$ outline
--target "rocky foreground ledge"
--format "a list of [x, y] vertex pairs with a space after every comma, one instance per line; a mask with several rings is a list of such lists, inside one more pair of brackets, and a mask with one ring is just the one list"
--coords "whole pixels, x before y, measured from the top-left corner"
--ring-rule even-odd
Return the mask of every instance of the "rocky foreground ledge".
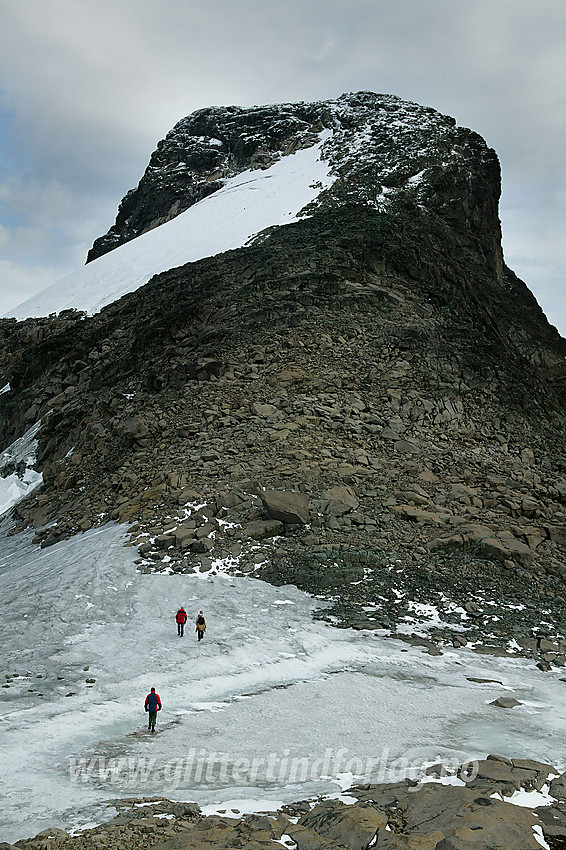
[[491, 754], [484, 760], [461, 766], [454, 775], [448, 775], [442, 765], [431, 766], [420, 781], [409, 779], [394, 783], [352, 786], [341, 799], [321, 799], [282, 806], [279, 810], [244, 816], [235, 808], [204, 817], [196, 803], [180, 803], [157, 797], [108, 801], [119, 814], [109, 823], [71, 835], [59, 829], [46, 830], [31, 839], [17, 841], [15, 845], [0, 843], [0, 850], [9, 850], [13, 847], [35, 850], [70, 850], [76, 848], [154, 848], [158, 850], [216, 850], [238, 847], [259, 850], [281, 846], [294, 850], [362, 850], [374, 846], [397, 850], [536, 850], [542, 847], [558, 850], [566, 847], [566, 773], [561, 774], [551, 765], [527, 759], [511, 759]]

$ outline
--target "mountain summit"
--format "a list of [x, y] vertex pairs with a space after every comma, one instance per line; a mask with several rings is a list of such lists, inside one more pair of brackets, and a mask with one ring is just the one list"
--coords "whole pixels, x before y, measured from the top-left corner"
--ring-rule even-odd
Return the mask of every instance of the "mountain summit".
[[202, 109], [180, 121], [158, 146], [137, 188], [128, 193], [121, 203], [115, 225], [95, 242], [88, 256], [89, 261], [169, 220], [221, 188], [229, 178], [251, 169], [268, 169], [283, 158], [317, 144], [323, 135], [326, 139], [321, 158], [328, 163], [335, 178], [331, 190], [323, 192], [316, 207], [337, 206], [352, 201], [383, 211], [397, 195], [407, 195], [432, 212], [447, 216], [444, 194], [464, 205], [468, 227], [482, 243], [486, 257], [501, 272], [500, 231], [496, 213], [499, 195], [499, 165], [496, 155], [477, 134], [456, 126], [454, 119], [417, 104], [405, 102], [394, 96], [360, 92], [331, 101], [246, 108], [232, 107]]
[[[566, 342], [547, 321], [531, 292], [504, 264], [498, 208], [500, 177], [498, 158], [481, 137], [433, 110], [386, 95], [361, 92], [326, 102], [203, 109], [180, 121], [158, 146], [139, 185], [122, 200], [115, 225], [94, 243], [86, 266], [22, 306], [0, 324], [0, 420], [7, 445], [33, 428], [43, 485], [16, 509], [14, 531], [35, 527], [35, 541], [45, 547], [111, 519], [128, 525], [141, 570], [251, 573], [275, 583], [290, 583], [333, 600], [332, 615], [342, 624], [409, 634], [430, 603], [444, 613], [428, 634], [438, 641], [482, 640], [505, 651], [512, 639], [524, 654], [534, 654], [541, 619], [558, 655], [566, 628], [564, 608]], [[3, 456], [6, 475], [24, 474], [14, 449]]]
[[497, 156], [476, 133], [456, 126], [455, 120], [430, 109], [386, 95], [361, 92], [330, 101], [245, 108], [233, 107], [203, 109], [180, 121], [158, 146], [137, 188], [123, 198], [113, 227], [95, 242], [87, 257], [89, 263], [137, 238], [138, 242], [111, 259], [74, 273], [10, 313], [19, 319], [72, 308], [93, 312], [147, 282], [152, 275], [171, 267], [246, 245], [263, 231], [324, 210], [339, 209], [354, 202], [373, 212], [393, 213], [401, 203], [414, 204], [453, 230], [464, 227], [476, 250], [501, 283], [503, 266], [498, 208], [500, 174]]

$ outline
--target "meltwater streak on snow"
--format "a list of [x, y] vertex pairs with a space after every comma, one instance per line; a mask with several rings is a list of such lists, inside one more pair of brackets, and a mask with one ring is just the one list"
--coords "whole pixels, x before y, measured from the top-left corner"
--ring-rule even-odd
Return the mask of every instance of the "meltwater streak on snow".
[[319, 159], [322, 144], [332, 133], [324, 130], [319, 144], [284, 157], [266, 170], [248, 170], [228, 180], [222, 188], [171, 220], [104, 255], [51, 286], [14, 309], [6, 315], [20, 319], [44, 315], [70, 308], [96, 313], [106, 305], [145, 284], [154, 275], [169, 269], [232, 249], [243, 247], [254, 236], [268, 227], [286, 224], [296, 220], [298, 213], [334, 181], [328, 174], [329, 164]]
[[[41, 551], [30, 544], [30, 534], [3, 538], [0, 562], [0, 617], [3, 675], [18, 673], [0, 693], [2, 748], [0, 840], [14, 841], [50, 826], [66, 827], [110, 817], [101, 801], [120, 797], [158, 794], [208, 805], [235, 799], [295, 800], [338, 790], [340, 773], [356, 772], [345, 760], [380, 756], [426, 760], [461, 759], [490, 752], [553, 761], [561, 751], [566, 715], [559, 674], [543, 674], [525, 659], [489, 658], [461, 649], [433, 658], [412, 647], [368, 633], [337, 629], [310, 617], [318, 602], [293, 587], [275, 588], [253, 579], [215, 576], [140, 574], [134, 569], [135, 548], [123, 548], [123, 529], [108, 525]], [[273, 784], [260, 775], [230, 783], [164, 779], [158, 772], [176, 760], [190, 759], [190, 752], [227, 753], [231, 764], [240, 758], [263, 758], [269, 755], [321, 758], [330, 747], [334, 755], [346, 748], [340, 768], [330, 766], [334, 780], [284, 777]], [[126, 759], [138, 777], [132, 783], [127, 775], [71, 781], [70, 763], [84, 759]], [[151, 685], [156, 687], [164, 702], [155, 737], [146, 734], [143, 700]], [[507, 712], [487, 704], [503, 693], [513, 693], [525, 705]], [[198, 644], [190, 623], [203, 607], [209, 626], [205, 639]], [[173, 614], [182, 603], [190, 618], [184, 639], [177, 637]], [[465, 676], [500, 680], [504, 685], [469, 683]]]

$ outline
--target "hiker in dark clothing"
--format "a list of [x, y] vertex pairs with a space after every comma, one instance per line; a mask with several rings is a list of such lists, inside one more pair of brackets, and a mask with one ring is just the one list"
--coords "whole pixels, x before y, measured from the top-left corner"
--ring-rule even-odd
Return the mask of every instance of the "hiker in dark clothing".
[[178, 636], [184, 636], [184, 626], [188, 618], [186, 612], [182, 606], [176, 613], [176, 620], [178, 631]]
[[155, 732], [155, 727], [157, 712], [161, 710], [162, 706], [160, 698], [156, 692], [154, 687], [152, 687], [150, 693], [146, 696], [144, 708], [147, 713], [148, 711], [148, 731]]
[[204, 636], [206, 629], [206, 623], [202, 609], [196, 619], [196, 627], [195, 631], [197, 632], [199, 642]]

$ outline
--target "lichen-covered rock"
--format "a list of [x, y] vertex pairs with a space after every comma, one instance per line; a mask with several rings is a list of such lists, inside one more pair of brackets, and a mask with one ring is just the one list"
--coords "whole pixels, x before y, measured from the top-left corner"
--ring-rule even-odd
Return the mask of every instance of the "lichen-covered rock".
[[365, 850], [374, 838], [379, 830], [384, 830], [387, 825], [387, 816], [371, 805], [360, 804], [354, 807], [345, 804], [339, 801], [327, 801], [316, 806], [307, 814], [300, 819], [299, 824], [313, 830], [324, 837], [353, 850]]

